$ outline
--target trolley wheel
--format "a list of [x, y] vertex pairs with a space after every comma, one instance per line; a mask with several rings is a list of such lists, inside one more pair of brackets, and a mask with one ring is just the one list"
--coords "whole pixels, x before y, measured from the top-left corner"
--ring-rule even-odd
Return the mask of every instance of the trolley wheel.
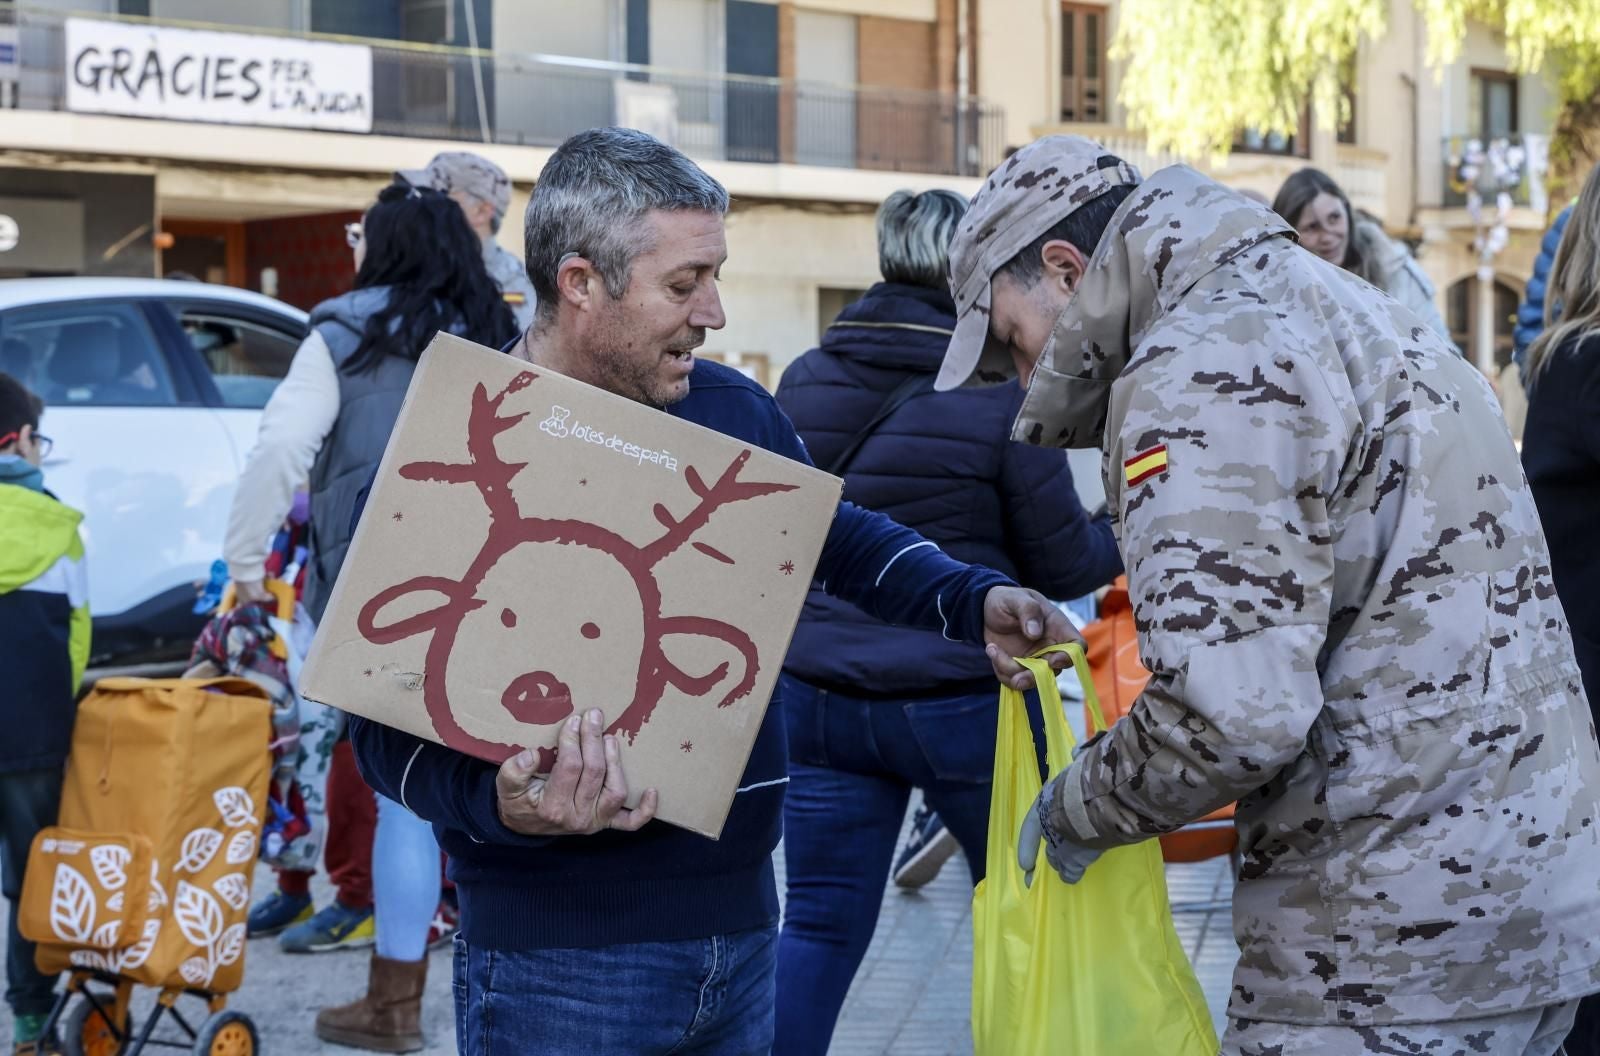
[[101, 1011], [110, 1012], [114, 1000], [108, 996], [97, 997], [102, 1006], [98, 1009], [82, 996], [71, 1004], [58, 1029], [66, 1056], [117, 1056], [125, 1050], [133, 1029], [132, 1014], [126, 1014], [123, 1023], [119, 1024], [120, 1036]]
[[231, 1010], [224, 1010], [212, 1014], [202, 1024], [196, 1034], [192, 1050], [193, 1056], [256, 1056], [259, 1051], [259, 1040], [257, 1031], [251, 1019], [243, 1013]]

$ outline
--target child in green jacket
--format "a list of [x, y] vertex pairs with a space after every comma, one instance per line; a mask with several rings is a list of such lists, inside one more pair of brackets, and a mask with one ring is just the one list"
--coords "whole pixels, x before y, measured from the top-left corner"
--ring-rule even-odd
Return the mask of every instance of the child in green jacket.
[[0, 728], [8, 732], [0, 741], [0, 863], [5, 898], [11, 903], [6, 949], [6, 999], [12, 1010], [14, 1054], [48, 1053], [40, 1035], [54, 999], [55, 978], [37, 971], [33, 944], [22, 939], [17, 930], [16, 909], [30, 846], [38, 830], [56, 823], [63, 775], [76, 709], [76, 696], [88, 657], [90, 628], [83, 546], [78, 532], [82, 514], [64, 505], [44, 489], [42, 464], [51, 442], [38, 432], [43, 402], [10, 376], [0, 372], [0, 628]]

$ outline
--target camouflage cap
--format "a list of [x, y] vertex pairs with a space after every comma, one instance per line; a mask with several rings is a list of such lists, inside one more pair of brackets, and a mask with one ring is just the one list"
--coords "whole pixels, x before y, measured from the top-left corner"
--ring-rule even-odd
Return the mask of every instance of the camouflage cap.
[[1008, 348], [990, 338], [991, 281], [994, 274], [1044, 232], [1086, 203], [1117, 186], [1139, 184], [1143, 178], [1135, 167], [1114, 157], [1102, 145], [1081, 136], [1051, 135], [1022, 148], [993, 172], [974, 198], [954, 237], [949, 254], [952, 291], [959, 317], [935, 386], [940, 390], [954, 389], [970, 382], [990, 385], [1016, 376]]
[[425, 168], [413, 170], [399, 170], [396, 175], [416, 187], [433, 189], [448, 194], [454, 191], [461, 191], [492, 203], [497, 217], [503, 217], [510, 205], [511, 182], [505, 171], [487, 158], [468, 152], [445, 152], [435, 155]]

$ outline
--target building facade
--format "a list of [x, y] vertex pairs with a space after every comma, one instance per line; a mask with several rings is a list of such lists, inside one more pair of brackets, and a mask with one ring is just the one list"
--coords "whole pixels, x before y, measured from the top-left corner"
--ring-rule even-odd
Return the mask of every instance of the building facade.
[[[1178, 159], [1150, 152], [1117, 101], [1122, 66], [1108, 57], [1120, 0], [254, 0], [38, 0], [0, 6], [0, 274], [187, 274], [266, 292], [305, 308], [349, 287], [350, 259], [341, 234], [396, 169], [418, 167], [440, 149], [473, 149], [496, 160], [515, 180], [513, 207], [499, 239], [520, 255], [521, 211], [537, 172], [562, 138], [585, 127], [618, 123], [646, 129], [680, 146], [726, 184], [734, 196], [723, 285], [729, 324], [705, 349], [769, 384], [877, 274], [872, 211], [893, 189], [944, 186], [969, 194], [1007, 149], [1051, 130], [1088, 134], [1148, 171]], [[1216, 176], [1271, 196], [1287, 175], [1307, 163], [1327, 170], [1362, 208], [1415, 247], [1458, 344], [1489, 370], [1509, 355], [1510, 323], [1545, 225], [1543, 170], [1553, 93], [1542, 77], [1513, 75], [1502, 42], [1473, 25], [1460, 60], [1437, 74], [1424, 64], [1425, 30], [1410, 0], [1392, 0], [1387, 34], [1363, 45], [1347, 90], [1354, 107], [1349, 122], [1308, 111], [1297, 136], [1243, 134]], [[1474, 247], [1495, 221], [1504, 225], [1488, 257]]]
[[729, 323], [705, 349], [772, 385], [782, 365], [811, 345], [837, 310], [877, 279], [873, 210], [893, 189], [943, 186], [970, 193], [1004, 147], [1004, 115], [972, 94], [974, 0], [133, 0], [48, 0], [0, 7], [0, 56], [12, 40], [16, 62], [0, 69], [0, 213], [23, 232], [10, 252], [0, 248], [0, 275], [182, 273], [261, 291], [306, 308], [349, 287], [352, 263], [342, 235], [396, 169], [421, 167], [439, 149], [472, 149], [497, 161], [515, 181], [512, 209], [498, 239], [520, 256], [521, 211], [538, 171], [561, 139], [586, 127], [615, 124], [643, 128], [681, 147], [727, 185], [733, 196], [723, 288]]

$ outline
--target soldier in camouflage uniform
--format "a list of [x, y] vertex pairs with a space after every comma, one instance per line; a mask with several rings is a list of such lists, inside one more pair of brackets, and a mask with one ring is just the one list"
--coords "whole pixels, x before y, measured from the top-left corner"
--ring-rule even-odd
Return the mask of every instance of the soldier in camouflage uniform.
[[[1600, 989], [1600, 756], [1535, 508], [1489, 385], [1433, 332], [1385, 295], [1295, 245], [1292, 231], [1272, 212], [1181, 165], [1146, 179], [1087, 139], [1050, 136], [1012, 156], [979, 191], [951, 250], [952, 282], [961, 318], [939, 381], [944, 388], [1020, 377], [1029, 389], [1013, 435], [1032, 444], [1103, 448], [1106, 488], [1129, 574], [1148, 688], [1111, 732], [1094, 739], [1045, 790], [1018, 855], [1031, 864], [1043, 829], [1047, 859], [1071, 880], [1103, 849], [1169, 832], [1235, 799], [1243, 863], [1233, 908], [1240, 953], [1223, 1050], [1230, 1054], [1478, 1053], [1547, 1055], [1560, 1050], [1577, 997]], [[1075, 244], [1060, 237], [1079, 210], [1102, 225]]]
[[456, 151], [437, 154], [424, 169], [399, 171], [396, 175], [416, 187], [429, 188], [445, 193], [457, 201], [470, 225], [482, 240], [486, 267], [516, 319], [519, 329], [525, 330], [532, 324], [535, 313], [535, 295], [522, 260], [499, 244], [495, 239], [510, 204], [511, 182], [504, 170], [488, 159], [470, 152]]

